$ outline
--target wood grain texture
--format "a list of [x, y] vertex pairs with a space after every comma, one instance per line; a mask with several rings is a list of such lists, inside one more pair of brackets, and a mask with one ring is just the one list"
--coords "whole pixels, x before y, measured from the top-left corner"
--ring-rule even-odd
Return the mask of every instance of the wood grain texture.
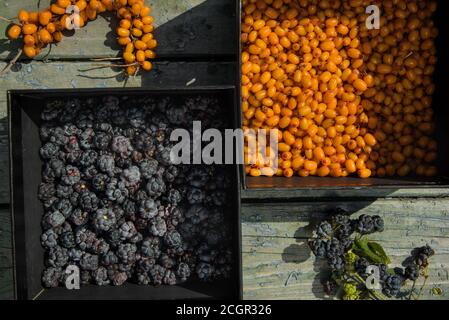
[[[209, 55], [232, 55], [236, 53], [238, 41], [236, 27], [235, 6], [236, 0], [146, 0], [146, 3], [152, 7], [156, 27], [155, 36], [159, 44], [157, 53], [160, 58], [175, 57], [189, 57]], [[100, 16], [94, 21], [89, 22], [87, 26], [71, 34], [67, 33], [67, 37], [60, 43], [44, 50], [37, 59], [70, 59], [79, 60], [96, 57], [114, 57], [118, 55], [120, 47], [116, 43], [116, 37], [115, 30], [119, 21], [109, 13]], [[21, 7], [27, 10], [36, 10], [38, 0], [6, 0], [0, 2], [0, 14], [10, 18], [16, 16]], [[8, 23], [0, 20], [0, 60], [9, 59], [18, 51], [19, 42], [11, 42], [7, 40], [5, 33]], [[50, 0], [41, 0], [41, 8], [47, 7]]]
[[11, 231], [11, 222], [10, 213], [8, 209], [2, 208], [4, 209], [0, 209], [0, 300], [13, 299], [13, 267], [12, 254]]
[[[376, 201], [296, 203], [270, 204], [245, 203], [242, 207], [242, 242], [244, 299], [326, 299], [319, 280], [326, 274], [322, 271], [325, 265], [314, 258], [307, 244], [307, 240], [311, 235], [311, 231], [317, 222], [329, 216], [334, 208], [339, 207], [351, 212], [355, 218], [362, 214], [379, 214], [385, 219], [386, 231], [371, 236], [370, 238], [381, 243], [392, 258], [392, 265], [399, 266], [407, 257], [413, 248], [428, 244], [436, 250], [437, 254], [432, 260], [430, 271], [430, 278], [424, 292], [424, 299], [449, 299], [449, 199], [381, 199]], [[442, 296], [435, 296], [431, 291], [435, 286], [444, 290]]]

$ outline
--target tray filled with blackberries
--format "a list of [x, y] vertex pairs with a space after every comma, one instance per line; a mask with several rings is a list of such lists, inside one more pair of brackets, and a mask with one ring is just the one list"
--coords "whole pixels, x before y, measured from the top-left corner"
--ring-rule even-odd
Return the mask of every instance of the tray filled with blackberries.
[[[209, 165], [173, 161], [172, 149], [178, 142], [171, 139], [173, 131], [181, 129], [193, 136], [193, 122], [201, 121], [201, 130], [234, 128], [235, 91], [233, 87], [174, 90], [139, 90], [23, 91], [9, 92], [12, 172], [11, 178], [15, 245], [17, 298], [28, 299], [172, 299], [238, 298], [240, 294], [238, 168], [233, 165], [215, 164]], [[195, 148], [186, 148], [192, 157]]]

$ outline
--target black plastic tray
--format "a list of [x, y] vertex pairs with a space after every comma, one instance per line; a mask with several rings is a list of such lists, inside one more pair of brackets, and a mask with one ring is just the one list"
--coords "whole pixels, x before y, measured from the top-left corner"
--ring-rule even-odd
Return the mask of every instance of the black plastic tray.
[[[372, 188], [383, 190], [434, 188], [449, 188], [449, 151], [447, 147], [449, 139], [449, 109], [446, 104], [449, 99], [449, 79], [447, 75], [449, 71], [449, 62], [447, 58], [449, 54], [449, 45], [447, 36], [449, 32], [449, 28], [446, 20], [449, 12], [449, 2], [444, 0], [438, 0], [438, 8], [434, 20], [436, 25], [439, 29], [439, 35], [436, 41], [438, 60], [436, 71], [434, 75], [434, 80], [436, 87], [433, 104], [437, 129], [435, 136], [439, 144], [439, 157], [436, 163], [440, 175], [432, 179], [412, 176], [405, 178], [397, 177], [361, 179], [353, 177], [345, 178], [294, 177], [290, 178], [274, 177], [250, 177], [245, 174], [244, 166], [240, 166], [240, 173], [243, 189], [249, 189], [254, 192], [270, 189], [280, 190], [285, 189], [328, 191], [337, 190], [368, 190]], [[239, 95], [239, 105], [241, 110], [241, 68], [239, 68], [237, 76]], [[240, 1], [236, 0], [240, 17], [242, 10]], [[239, 37], [238, 52], [242, 53], [242, 45]], [[240, 110], [237, 120], [242, 124], [242, 118]], [[238, 24], [238, 30], [241, 34], [241, 27], [240, 18]], [[241, 54], [239, 54], [239, 65], [241, 65]]]
[[233, 218], [233, 236], [234, 270], [231, 280], [208, 283], [193, 281], [174, 286], [141, 286], [129, 284], [119, 287], [84, 286], [79, 290], [68, 290], [61, 288], [43, 290], [40, 279], [44, 264], [44, 251], [40, 244], [41, 226], [41, 218], [43, 214], [43, 208], [37, 196], [38, 185], [41, 181], [41, 172], [42, 162], [39, 155], [40, 142], [39, 133], [40, 115], [45, 99], [52, 97], [118, 95], [131, 95], [173, 96], [203, 94], [215, 94], [226, 103], [230, 123], [237, 124], [234, 115], [238, 113], [236, 109], [237, 94], [234, 86], [220, 86], [222, 87], [168, 88], [163, 90], [131, 89], [92, 89], [70, 90], [14, 90], [8, 92], [10, 150], [11, 170], [11, 210], [13, 225], [13, 236], [15, 264], [15, 297], [19, 299], [180, 299], [241, 299], [242, 291], [241, 268], [240, 197], [240, 181], [237, 166], [228, 166], [234, 178], [232, 194]]

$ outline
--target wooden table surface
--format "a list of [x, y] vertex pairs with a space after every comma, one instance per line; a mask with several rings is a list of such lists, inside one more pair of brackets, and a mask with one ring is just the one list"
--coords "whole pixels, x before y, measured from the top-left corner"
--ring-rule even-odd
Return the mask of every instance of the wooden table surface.
[[[334, 206], [342, 207], [357, 215], [365, 213], [382, 215], [386, 223], [386, 231], [375, 238], [382, 243], [398, 265], [410, 252], [412, 248], [428, 243], [434, 247], [437, 253], [432, 262], [431, 275], [428, 286], [424, 293], [427, 299], [449, 299], [449, 191], [444, 189], [407, 189], [380, 192], [372, 199], [373, 194], [358, 190], [347, 192], [339, 190], [328, 190], [319, 194], [280, 190], [273, 190], [265, 192], [243, 192], [242, 219], [243, 285], [244, 299], [325, 299], [319, 281], [319, 268], [306, 245], [306, 240], [310, 235], [310, 225], [327, 214]], [[0, 77], [0, 299], [13, 299], [11, 224], [9, 208], [9, 172], [6, 97], [6, 91], [12, 89], [85, 88], [130, 87], [161, 88], [167, 85], [166, 78], [176, 74], [174, 85], [184, 86], [194, 78], [192, 86], [205, 85], [234, 84], [236, 71], [234, 63], [237, 43], [233, 0], [146, 0], [152, 6], [157, 26], [156, 35], [160, 45], [155, 70], [147, 74], [125, 81], [119, 71], [107, 68], [86, 72], [93, 65], [92, 58], [116, 57], [119, 52], [110, 29], [117, 23], [109, 16], [101, 17], [48, 51], [34, 61], [21, 61], [7, 74]], [[1, 0], [0, 5], [0, 16], [14, 17], [20, 8], [35, 10], [39, 0]], [[17, 50], [4, 36], [7, 23], [0, 21], [0, 71]], [[430, 289], [440, 287], [444, 292], [437, 297]], [[49, 0], [41, 0], [41, 8], [48, 4]], [[285, 202], [286, 197], [293, 197], [295, 201]]]

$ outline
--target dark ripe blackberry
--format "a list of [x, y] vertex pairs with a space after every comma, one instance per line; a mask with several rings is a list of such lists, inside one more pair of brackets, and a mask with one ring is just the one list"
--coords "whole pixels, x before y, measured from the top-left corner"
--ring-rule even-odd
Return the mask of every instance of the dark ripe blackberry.
[[143, 239], [143, 235], [141, 233], [137, 232], [138, 233], [127, 241], [134, 244], [140, 243]]
[[148, 273], [147, 272], [139, 271], [136, 275], [136, 281], [138, 285], [147, 285], [151, 284], [151, 279]]
[[45, 142], [44, 143], [49, 141], [52, 133], [54, 129], [54, 125], [51, 123], [43, 123], [39, 129], [39, 134], [41, 142]]
[[67, 144], [69, 141], [69, 137], [65, 135], [65, 134], [64, 130], [60, 127], [57, 127], [53, 129], [51, 134], [49, 138], [49, 141], [59, 146], [63, 146]]
[[327, 257], [330, 258], [339, 256], [343, 256], [345, 252], [345, 249], [342, 244], [338, 239], [334, 238], [331, 238], [326, 244], [326, 249]]
[[139, 107], [130, 106], [132, 107], [126, 109], [126, 117], [128, 121], [129, 124], [134, 128], [141, 128], [145, 127], [146, 115], [146, 111]]
[[73, 248], [68, 250], [69, 259], [70, 263], [76, 263], [80, 261], [83, 253], [83, 251], [75, 248]]
[[42, 183], [39, 185], [38, 196], [41, 201], [47, 201], [53, 198], [55, 198], [54, 197], [56, 193], [55, 187], [53, 183]]
[[102, 231], [106, 232], [113, 228], [117, 222], [116, 217], [114, 213], [111, 208], [103, 208], [97, 210], [93, 221], [94, 226], [98, 231]]
[[129, 221], [123, 223], [119, 226], [120, 238], [124, 241], [128, 240], [132, 238], [137, 235], [138, 232], [137, 231], [133, 223]]
[[65, 218], [63, 214], [58, 211], [50, 211], [45, 214], [42, 219], [42, 227], [46, 230], [60, 226], [65, 222]]
[[59, 244], [63, 247], [67, 249], [70, 249], [75, 247], [76, 246], [75, 237], [74, 233], [71, 231], [62, 233], [59, 239]]
[[68, 165], [65, 169], [65, 171], [62, 176], [61, 178], [61, 182], [66, 185], [68, 186], [72, 186], [80, 181], [81, 177], [81, 176], [80, 172], [78, 168], [70, 165]]
[[136, 166], [130, 166], [130, 167], [124, 170], [123, 171], [121, 177], [126, 187], [136, 190], [139, 186], [141, 179], [140, 169]]
[[172, 104], [165, 110], [164, 110], [168, 121], [173, 125], [179, 125], [184, 124], [188, 122], [190, 117], [189, 116], [187, 108], [185, 105], [173, 104]]
[[82, 270], [81, 269], [80, 276], [80, 281], [81, 285], [88, 285], [92, 283], [92, 278], [91, 273], [90, 271]]
[[333, 229], [331, 224], [327, 221], [322, 221], [318, 226], [316, 230], [316, 236], [320, 238], [328, 238], [332, 236], [333, 234]]
[[105, 193], [107, 197], [110, 201], [113, 201], [119, 204], [123, 203], [128, 197], [129, 196], [129, 192], [124, 183], [115, 178], [112, 178], [107, 185]]
[[127, 138], [123, 136], [114, 136], [111, 143], [111, 148], [112, 150], [123, 158], [128, 158], [133, 150], [131, 143], [131, 141]]
[[146, 273], [148, 273], [155, 264], [156, 262], [156, 260], [152, 258], [145, 257], [141, 257], [137, 262], [137, 269]]
[[68, 250], [64, 248], [59, 246], [55, 246], [55, 247], [50, 248], [48, 252], [46, 262], [47, 266], [51, 267], [60, 268], [66, 266], [69, 260]]
[[169, 183], [173, 183], [179, 175], [179, 170], [177, 166], [172, 165], [172, 166], [167, 167], [163, 174], [164, 179]]
[[88, 150], [88, 151], [83, 152], [80, 158], [80, 163], [83, 167], [87, 167], [97, 164], [98, 154], [96, 151], [92, 150]]
[[407, 266], [404, 273], [404, 277], [409, 280], [414, 281], [415, 281], [419, 278], [420, 274], [420, 271], [418, 266], [416, 265], [411, 265]]
[[427, 267], [429, 264], [428, 259], [430, 258], [426, 254], [420, 253], [415, 256], [415, 262], [418, 267], [423, 268]]
[[350, 237], [354, 232], [354, 228], [352, 224], [353, 223], [347, 223], [349, 224], [337, 225], [335, 230], [334, 232], [334, 236], [340, 240], [346, 239]]
[[221, 232], [217, 230], [213, 229], [210, 229], [206, 231], [205, 235], [205, 239], [208, 244], [212, 246], [217, 245], [223, 241], [223, 236]]
[[58, 244], [58, 236], [54, 229], [48, 229], [48, 230], [44, 232], [41, 236], [41, 243], [43, 247], [48, 249], [54, 247], [56, 247]]
[[65, 135], [69, 137], [73, 136], [77, 136], [81, 134], [82, 130], [77, 127], [76, 125], [72, 124], [64, 124], [62, 127], [63, 130]]
[[201, 281], [210, 281], [212, 278], [214, 271], [214, 269], [212, 265], [208, 263], [202, 262], [201, 262], [197, 265], [196, 269], [196, 273], [198, 277]]
[[136, 260], [136, 255], [137, 249], [136, 245], [128, 243], [123, 243], [121, 244], [120, 244], [117, 250], [117, 255], [120, 260], [121, 261], [126, 264], [134, 263]]
[[101, 174], [101, 173], [94, 176], [91, 182], [91, 184], [94, 190], [98, 192], [102, 192], [106, 190], [106, 186], [109, 181], [109, 176], [105, 174]]
[[173, 230], [175, 231], [170, 231], [166, 233], [164, 237], [164, 244], [170, 248], [177, 248], [182, 246], [182, 238], [180, 234], [177, 231]]
[[157, 264], [153, 266], [149, 273], [153, 284], [156, 285], [162, 285], [166, 270], [161, 266]]
[[211, 195], [206, 197], [206, 201], [209, 205], [213, 206], [217, 206], [220, 207], [225, 205], [227, 201], [226, 192], [223, 190], [217, 190], [215, 191], [214, 191], [210, 194]]
[[213, 208], [210, 212], [208, 216], [208, 224], [214, 227], [217, 227], [225, 224], [225, 218], [223, 210], [219, 208]]
[[309, 246], [312, 251], [317, 258], [325, 258], [327, 255], [327, 246], [328, 240], [314, 239], [316, 240], [312, 240], [309, 242]]
[[158, 259], [161, 254], [160, 242], [159, 238], [155, 237], [148, 237], [143, 240], [140, 246], [140, 252], [142, 256], [151, 258], [156, 259]]
[[154, 175], [156, 174], [158, 167], [158, 163], [156, 160], [152, 159], [143, 159], [139, 164], [140, 171], [143, 178], [148, 179], [149, 179]]
[[342, 256], [333, 256], [329, 258], [328, 259], [327, 261], [329, 266], [332, 270], [339, 271], [343, 270], [345, 268], [345, 264], [344, 257]]
[[54, 228], [54, 231], [60, 236], [64, 233], [73, 231], [73, 229], [70, 223], [66, 221], [61, 225], [57, 227]]
[[89, 220], [89, 216], [88, 212], [78, 208], [74, 210], [70, 216], [69, 219], [75, 226], [81, 226], [86, 224]]
[[169, 166], [172, 165], [171, 157], [171, 153], [172, 147], [170, 146], [165, 146], [159, 145], [156, 150], [156, 160], [160, 163], [165, 166]]
[[188, 264], [184, 263], [180, 263], [177, 268], [176, 273], [177, 277], [183, 282], [187, 281], [191, 274], [190, 268], [189, 268]]
[[70, 217], [71, 213], [72, 213], [73, 209], [72, 205], [69, 199], [59, 199], [61, 200], [57, 200], [52, 206], [52, 209], [56, 211], [58, 211], [63, 214], [65, 218], [66, 218]]
[[133, 145], [136, 149], [144, 154], [148, 157], [152, 157], [154, 154], [156, 149], [153, 137], [149, 134], [145, 132], [142, 132], [134, 137], [133, 141]]
[[82, 270], [89, 271], [93, 271], [99, 268], [99, 259], [98, 255], [95, 255], [85, 252], [82, 256], [80, 260], [80, 266]]
[[175, 272], [171, 270], [166, 270], [163, 280], [162, 279], [163, 284], [173, 286], [171, 285], [176, 285], [177, 281]]
[[332, 296], [336, 295], [338, 287], [337, 283], [333, 280], [327, 280], [322, 283], [323, 287], [323, 291], [329, 296]]
[[111, 176], [113, 176], [115, 172], [115, 162], [114, 157], [108, 154], [101, 154], [97, 161], [97, 166], [98, 170]]
[[134, 150], [131, 155], [131, 160], [132, 158], [133, 163], [137, 165], [141, 163], [140, 162], [144, 160], [144, 156], [141, 152]]
[[113, 247], [115, 248], [119, 246], [119, 245], [122, 241], [120, 235], [120, 230], [117, 228], [113, 228], [115, 229], [110, 230], [106, 235], [108, 243]]
[[345, 253], [346, 252], [347, 252], [353, 248], [354, 241], [350, 238], [341, 238], [343, 239], [338, 239]]
[[72, 186], [62, 185], [63, 184], [58, 184], [56, 187], [56, 196], [60, 199], [68, 199], [70, 202], [70, 197], [74, 191]]
[[122, 207], [123, 211], [126, 216], [132, 216], [136, 214], [137, 210], [137, 206], [135, 202], [129, 199], [127, 199], [123, 202]]
[[91, 180], [99, 173], [98, 169], [94, 166], [88, 166], [90, 167], [83, 168], [82, 171], [82, 178], [86, 180]]
[[92, 248], [96, 239], [96, 234], [93, 232], [83, 227], [79, 229], [78, 229], [75, 234], [75, 241], [78, 246], [81, 250], [87, 250]]
[[361, 215], [357, 221], [355, 221], [355, 228], [357, 232], [363, 235], [366, 235], [374, 233], [376, 231], [375, 227], [374, 222], [371, 216], [365, 215]]
[[95, 283], [96, 284], [100, 286], [104, 286], [109, 284], [110, 282], [108, 275], [107, 269], [104, 267], [99, 267], [99, 268], [93, 271], [92, 272], [92, 277]]
[[177, 206], [182, 200], [182, 196], [180, 192], [176, 189], [170, 189], [167, 196], [167, 201], [170, 205], [175, 206]]
[[431, 257], [435, 255], [435, 251], [429, 246], [428, 245], [419, 248], [415, 248], [412, 252], [412, 258], [417, 266], [421, 268], [423, 268], [427, 267], [429, 263], [428, 260]]
[[167, 231], [167, 225], [165, 220], [159, 217], [155, 217], [155, 218], [151, 220], [149, 230], [152, 235], [160, 237], [163, 237]]
[[193, 205], [186, 211], [185, 216], [188, 220], [189, 218], [193, 224], [198, 224], [207, 219], [209, 215], [209, 211], [203, 206], [199, 204], [197, 205]]
[[114, 252], [115, 251], [108, 251], [108, 252], [102, 255], [101, 256], [101, 260], [100, 260], [102, 265], [107, 267], [118, 263], [119, 261], [118, 257], [117, 256]]
[[176, 227], [181, 223], [183, 223], [185, 220], [183, 212], [179, 207], [171, 207], [170, 210], [169, 216], [168, 218], [171, 224]]
[[83, 190], [80, 194], [79, 192], [78, 200], [78, 204], [81, 209], [88, 212], [93, 212], [98, 209], [99, 203], [99, 201], [95, 193], [91, 192], [87, 190]]
[[389, 275], [384, 282], [383, 287], [383, 293], [388, 297], [397, 297], [400, 293], [401, 289], [404, 284], [404, 280], [401, 276], [395, 275]]
[[55, 144], [51, 142], [47, 142], [40, 150], [40, 154], [41, 156], [44, 160], [48, 160], [58, 156], [59, 152], [59, 147]]
[[65, 123], [74, 121], [77, 117], [81, 115], [81, 101], [78, 99], [71, 99], [66, 102], [62, 108], [59, 118], [60, 123]]
[[374, 226], [375, 232], [383, 232], [384, 230], [384, 220], [379, 216], [374, 216], [372, 217]]
[[195, 166], [189, 173], [187, 176], [187, 179], [192, 187], [199, 188], [204, 188], [209, 180], [210, 176], [209, 173], [205, 167], [201, 166]]
[[79, 143], [80, 147], [86, 150], [90, 149], [92, 146], [95, 134], [95, 132], [93, 128], [86, 128], [85, 130], [81, 132], [78, 138], [79, 138]]
[[45, 163], [45, 167], [42, 174], [43, 178], [43, 180], [48, 181], [53, 181], [56, 179], [61, 177], [65, 171], [65, 166], [64, 162], [59, 159], [55, 158], [54, 158]]
[[79, 166], [80, 164], [80, 160], [82, 156], [83, 152], [81, 150], [77, 149], [73, 150], [71, 150], [67, 152], [64, 153], [62, 157], [61, 155], [61, 159], [63, 159], [67, 162], [66, 163], [76, 166]]
[[205, 199], [205, 194], [203, 190], [193, 187], [190, 189], [189, 189], [186, 196], [188, 203], [192, 205], [197, 204], [202, 204]]
[[142, 200], [139, 205], [139, 214], [142, 218], [146, 219], [150, 219], [154, 217], [158, 214], [158, 209], [157, 205], [154, 200], [150, 199], [146, 199], [148, 200]]
[[41, 119], [45, 121], [49, 121], [56, 120], [59, 116], [62, 110], [62, 106], [61, 102], [57, 101], [52, 101], [50, 102], [49, 102], [45, 105], [41, 114]]
[[148, 194], [145, 190], [141, 189], [136, 192], [136, 193], [132, 195], [133, 200], [137, 202], [139, 202], [143, 200], [149, 199], [149, 195]]
[[62, 270], [59, 268], [49, 267], [44, 270], [42, 276], [42, 283], [44, 287], [49, 288], [54, 288], [58, 287], [63, 274], [62, 275]]
[[96, 149], [101, 150], [108, 150], [109, 148], [109, 146], [112, 140], [112, 135], [106, 132], [97, 132], [94, 137], [93, 140], [93, 145]]
[[148, 180], [150, 181], [146, 184], [146, 190], [149, 196], [152, 197], [157, 198], [161, 196], [166, 190], [166, 186], [162, 178], [161, 177], [156, 175], [152, 178]]
[[164, 254], [160, 257], [159, 264], [162, 266], [167, 269], [170, 269], [174, 267], [176, 263], [176, 261], [169, 256], [170, 255]]

